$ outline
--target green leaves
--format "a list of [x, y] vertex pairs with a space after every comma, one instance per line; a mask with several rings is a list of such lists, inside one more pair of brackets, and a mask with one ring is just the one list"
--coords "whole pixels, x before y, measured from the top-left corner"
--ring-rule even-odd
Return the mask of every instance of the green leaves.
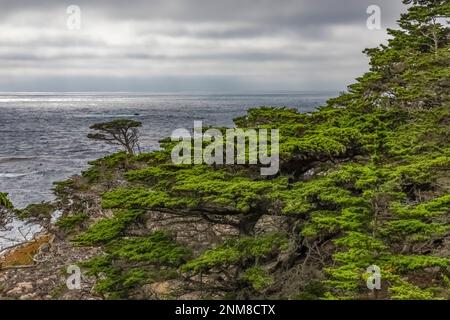
[[158, 208], [163, 209], [184, 208], [189, 209], [211, 207], [221, 207], [233, 213], [246, 213], [265, 202], [268, 196], [268, 192], [287, 185], [286, 179], [268, 181], [249, 178], [238, 174], [233, 174], [225, 170], [214, 170], [206, 166], [171, 166], [164, 165], [156, 167], [151, 167], [144, 169], [127, 172], [128, 179], [139, 184], [149, 185], [149, 187], [132, 187], [120, 188], [104, 194], [102, 203], [104, 208]]
[[110, 218], [105, 218], [100, 220], [96, 223], [92, 225], [89, 229], [74, 239], [74, 242], [80, 245], [86, 246], [90, 246], [108, 243], [109, 242], [117, 238], [125, 231], [127, 227], [137, 219], [144, 212], [140, 211], [133, 211], [121, 210], [115, 212], [114, 216]]
[[104, 294], [109, 299], [125, 298], [136, 286], [160, 280], [161, 281], [173, 278], [177, 275], [175, 268], [181, 264], [189, 257], [190, 251], [187, 249], [175, 243], [169, 235], [160, 231], [145, 236], [135, 237], [130, 237], [119, 239], [115, 239], [105, 246], [105, 255], [84, 262], [82, 267], [86, 268], [89, 275], [97, 276], [98, 280], [95, 289], [98, 293]]
[[273, 278], [269, 275], [260, 267], [253, 267], [248, 269], [243, 273], [242, 279], [250, 283], [255, 290], [261, 290], [269, 286], [273, 283]]
[[389, 258], [387, 264], [401, 271], [409, 270], [410, 271], [432, 267], [438, 267], [445, 268], [450, 265], [450, 259], [428, 255], [394, 255]]
[[402, 205], [398, 203], [394, 203], [392, 206], [393, 211], [399, 216], [408, 217], [425, 217], [423, 218], [437, 217], [446, 214], [450, 213], [450, 195], [444, 195], [426, 202], [421, 203], [415, 206], [411, 205]]
[[288, 242], [285, 235], [275, 233], [264, 236], [256, 237], [244, 237], [237, 239], [227, 241], [222, 245], [214, 249], [209, 250], [205, 252], [199, 257], [188, 262], [182, 268], [183, 271], [192, 271], [196, 273], [214, 268], [224, 268], [241, 263], [245, 260], [253, 260], [262, 258], [272, 253], [276, 253], [288, 249]]
[[189, 253], [189, 250], [176, 244], [165, 232], [158, 231], [148, 236], [140, 237], [130, 237], [115, 241], [107, 247], [107, 252], [109, 252], [115, 257], [131, 261], [152, 263], [156, 265], [161, 265], [178, 266], [185, 260]]
[[387, 222], [382, 228], [381, 232], [383, 236], [390, 239], [398, 241], [404, 241], [413, 242], [424, 241], [434, 237], [434, 238], [438, 238], [444, 235], [445, 233], [450, 232], [450, 225], [444, 225], [441, 223], [435, 223], [425, 222], [421, 220], [413, 219], [407, 219], [403, 220], [398, 220]]
[[[280, 191], [277, 195], [284, 203], [283, 212], [287, 214], [294, 214], [292, 213], [302, 214], [318, 210], [338, 210], [351, 207], [362, 207], [369, 206], [369, 202], [358, 194], [363, 190], [365, 186], [372, 187], [377, 178], [369, 168], [359, 165], [348, 165], [322, 175], [308, 182], [300, 182], [293, 185], [290, 191]], [[359, 192], [354, 192], [357, 190], [362, 190]]]
[[105, 143], [118, 145], [123, 147], [129, 155], [134, 156], [134, 148], [138, 146], [138, 127], [142, 126], [142, 123], [137, 121], [126, 119], [119, 119], [108, 122], [98, 123], [93, 125], [89, 128], [98, 132], [88, 134], [87, 136], [89, 139], [101, 141], [105, 142]]
[[139, 127], [143, 124], [142, 123], [137, 121], [126, 119], [117, 119], [119, 120], [115, 120], [108, 122], [95, 124], [90, 127], [91, 129], [96, 130], [106, 131], [111, 130], [116, 131], [114, 130], [133, 128]]
[[55, 224], [57, 226], [62, 229], [66, 231], [70, 231], [72, 230], [81, 224], [88, 219], [88, 215], [85, 213], [78, 213], [73, 215], [65, 216], [61, 217]]
[[[251, 286], [254, 291], [261, 291], [271, 285], [284, 270], [268, 271], [267, 265], [278, 265], [279, 254], [290, 244], [298, 244], [294, 255], [296, 267], [325, 271], [314, 281], [320, 281], [328, 299], [367, 298], [366, 271], [369, 265], [381, 267], [385, 299], [432, 299], [448, 295], [448, 286], [440, 275], [449, 264], [444, 251], [437, 243], [444, 243], [450, 231], [448, 220], [450, 205], [448, 170], [450, 166], [450, 35], [449, 28], [438, 24], [437, 17], [450, 17], [449, 1], [413, 0], [404, 2], [413, 4], [399, 20], [401, 30], [388, 30], [392, 37], [388, 44], [366, 50], [372, 67], [343, 93], [312, 113], [303, 114], [294, 109], [267, 107], [248, 110], [247, 115], [235, 119], [236, 127], [244, 129], [271, 128], [280, 129], [280, 174], [273, 178], [260, 177], [258, 165], [220, 166], [196, 165], [172, 165], [170, 155], [174, 143], [167, 139], [161, 141], [161, 150], [131, 157], [122, 152], [91, 163], [92, 167], [83, 175], [89, 188], [105, 191], [102, 196], [102, 208], [118, 210], [113, 217], [100, 220], [77, 238], [77, 242], [84, 245], [102, 245], [107, 255], [91, 262], [91, 268], [98, 275], [106, 275], [98, 284], [99, 291], [123, 294], [135, 285], [162, 278], [161, 269], [171, 277], [178, 268], [189, 275], [218, 272], [227, 279], [230, 290]], [[244, 236], [234, 238], [192, 257], [165, 233], [157, 233], [140, 237], [131, 236], [126, 231], [141, 214], [137, 210], [158, 210], [202, 218], [212, 224], [224, 223], [240, 230], [246, 219], [285, 214], [290, 228], [288, 236], [284, 229], [269, 235], [254, 236], [253, 220]], [[107, 139], [106, 135], [113, 127], [128, 125], [118, 122], [114, 124], [100, 124], [92, 128], [102, 131], [95, 138]], [[60, 192], [77, 187], [76, 183], [57, 186]], [[432, 282], [439, 290], [432, 290], [424, 277]], [[433, 275], [429, 268], [440, 271]]]
[[435, 300], [434, 293], [429, 289], [422, 289], [419, 287], [405, 281], [403, 281], [399, 284], [394, 285], [389, 288], [389, 293], [391, 294], [391, 298], [395, 300]]
[[13, 209], [13, 205], [8, 198], [8, 194], [6, 193], [0, 193], [0, 207], [3, 207], [7, 209]]

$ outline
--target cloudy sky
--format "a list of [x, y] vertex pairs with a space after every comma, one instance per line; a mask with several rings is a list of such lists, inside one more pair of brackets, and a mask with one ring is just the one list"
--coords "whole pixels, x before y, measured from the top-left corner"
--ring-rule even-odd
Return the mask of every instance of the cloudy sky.
[[[400, 0], [129, 0], [70, 0], [0, 0], [0, 92], [13, 91], [136, 91], [159, 92], [196, 92], [203, 91], [226, 92], [333, 90], [342, 90], [367, 68], [367, 60], [361, 52], [366, 47], [373, 47], [387, 40], [386, 27], [393, 27], [403, 8]], [[369, 30], [366, 25], [368, 5], [381, 6], [382, 30]], [[68, 5], [77, 5], [81, 10], [81, 30], [71, 30], [67, 27]]]

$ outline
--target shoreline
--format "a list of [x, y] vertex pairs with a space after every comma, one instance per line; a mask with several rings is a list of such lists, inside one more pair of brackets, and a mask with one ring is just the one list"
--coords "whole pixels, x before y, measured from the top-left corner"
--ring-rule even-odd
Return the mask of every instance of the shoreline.
[[40, 231], [34, 235], [33, 239], [17, 244], [7, 248], [0, 252], [0, 272], [4, 270], [20, 268], [32, 267], [37, 262], [34, 258], [39, 252], [44, 245], [51, 245], [55, 237], [55, 236], [47, 232]]

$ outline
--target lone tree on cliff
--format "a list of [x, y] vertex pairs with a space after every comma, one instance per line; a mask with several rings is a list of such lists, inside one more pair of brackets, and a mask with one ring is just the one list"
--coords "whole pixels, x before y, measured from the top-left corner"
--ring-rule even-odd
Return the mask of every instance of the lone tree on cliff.
[[126, 151], [129, 155], [134, 155], [134, 151], [138, 146], [138, 128], [142, 126], [142, 123], [137, 121], [125, 119], [120, 119], [109, 122], [93, 124], [90, 129], [98, 131], [98, 133], [92, 133], [88, 134], [87, 138], [94, 140], [103, 141], [109, 144], [122, 146]]

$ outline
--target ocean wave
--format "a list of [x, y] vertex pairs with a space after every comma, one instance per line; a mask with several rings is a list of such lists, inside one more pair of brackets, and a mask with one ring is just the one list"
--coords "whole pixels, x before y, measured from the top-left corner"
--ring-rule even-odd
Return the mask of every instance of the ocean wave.
[[141, 115], [138, 113], [134, 113], [132, 114], [88, 114], [78, 115], [74, 115], [73, 118], [112, 118], [131, 117], [137, 117]]
[[16, 162], [21, 161], [25, 161], [32, 160], [35, 158], [33, 157], [22, 157], [18, 156], [14, 157], [15, 156], [11, 157], [0, 157], [0, 163]]
[[0, 173], [0, 178], [14, 178], [21, 177], [37, 173], [38, 172], [30, 172], [28, 173]]

